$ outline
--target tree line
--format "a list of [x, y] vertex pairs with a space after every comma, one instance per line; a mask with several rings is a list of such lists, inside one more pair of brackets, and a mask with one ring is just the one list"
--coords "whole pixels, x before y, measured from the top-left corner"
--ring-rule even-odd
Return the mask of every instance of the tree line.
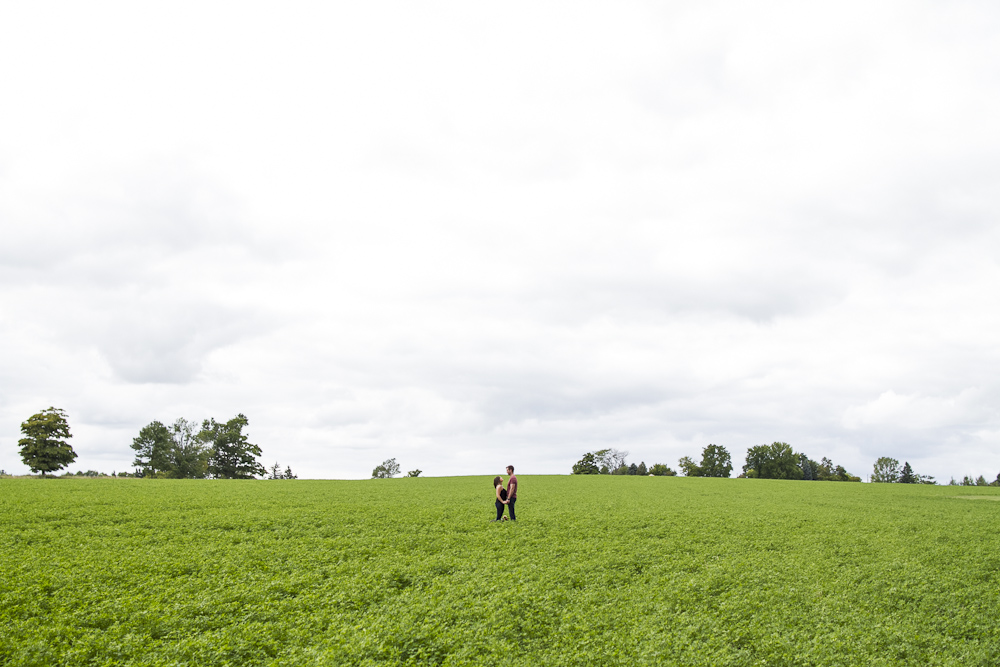
[[628, 464], [626, 460], [630, 452], [611, 448], [585, 453], [583, 458], [575, 464], [572, 469], [573, 474], [593, 474], [675, 476], [676, 472], [664, 464], [660, 463], [654, 464], [648, 468], [644, 462]]
[[183, 479], [213, 478], [236, 479], [251, 479], [265, 474], [265, 469], [257, 459], [263, 453], [258, 445], [250, 443], [243, 430], [249, 423], [243, 413], [223, 423], [210, 419], [203, 420], [200, 428], [193, 422], [180, 418], [169, 426], [155, 420], [141, 429], [130, 447], [136, 452], [134, 464], [144, 477]]
[[985, 477], [981, 475], [974, 479], [970, 476], [966, 475], [960, 483], [953, 478], [952, 477], [948, 485], [975, 486], [1000, 486], [1000, 473], [998, 473], [997, 478], [991, 482], [987, 481]]
[[870, 481], [876, 483], [936, 484], [934, 476], [921, 475], [914, 472], [908, 461], [900, 468], [898, 460], [888, 457], [880, 457], [874, 465]]
[[[768, 445], [758, 445], [748, 449], [740, 478], [784, 479], [818, 481], [862, 482], [861, 478], [848, 472], [842, 465], [836, 465], [829, 457], [822, 457], [818, 462], [803, 453], [795, 451], [788, 443], [774, 442]], [[676, 475], [674, 471], [661, 463], [646, 471], [645, 464], [626, 464], [627, 452], [611, 449], [586, 453], [572, 468], [572, 474], [639, 474]], [[684, 455], [677, 464], [683, 475], [693, 477], [717, 477], [728, 478], [733, 470], [731, 456], [726, 447], [710, 444], [703, 448], [700, 462]], [[870, 481], [876, 483], [936, 484], [934, 476], [917, 474], [907, 461], [900, 467], [899, 460], [882, 456], [876, 461]], [[961, 484], [1000, 486], [1000, 473], [995, 482], [989, 482], [981, 475], [975, 479], [966, 475]], [[950, 484], [960, 484], [952, 479]]]
[[[130, 446], [135, 452], [135, 474], [121, 473], [116, 476], [182, 479], [216, 478], [223, 479], [249, 479], [266, 476], [267, 472], [258, 460], [262, 453], [260, 446], [250, 442], [242, 430], [248, 426], [247, 416], [240, 414], [224, 423], [208, 418], [200, 424], [179, 417], [171, 426], [155, 420], [142, 428]], [[68, 442], [72, 436], [64, 410], [51, 407], [32, 416], [20, 425], [23, 436], [18, 442], [22, 459], [32, 472], [42, 476], [63, 468], [76, 460], [77, 455]], [[276, 462], [270, 471], [270, 479], [296, 479], [289, 466], [283, 472]], [[100, 476], [96, 471], [89, 471], [82, 476]]]
[[[875, 463], [870, 481], [884, 483], [937, 484], [933, 476], [921, 475], [914, 472], [909, 462], [905, 462], [901, 467], [898, 460], [890, 457], [880, 457]], [[982, 474], [975, 478], [968, 475], [964, 476], [961, 482], [952, 477], [947, 485], [976, 486], [1000, 486], [1000, 473], [998, 473], [995, 480], [989, 482]]]
[[[200, 426], [181, 417], [168, 426], [156, 420], [141, 429], [131, 446], [135, 453], [135, 474], [119, 472], [118, 476], [188, 479], [206, 478], [247, 479], [269, 475], [268, 479], [297, 479], [289, 466], [283, 472], [277, 462], [268, 471], [258, 462], [262, 449], [249, 441], [243, 430], [249, 424], [246, 415], [240, 414], [224, 423], [206, 418]], [[850, 473], [826, 457], [817, 462], [783, 442], [749, 447], [740, 477], [755, 478], [860, 482], [861, 478]], [[68, 442], [72, 436], [64, 410], [51, 407], [32, 416], [21, 424], [22, 437], [18, 442], [22, 459], [32, 472], [44, 475], [69, 466], [78, 456]], [[627, 463], [629, 452], [612, 448], [585, 453], [572, 468], [572, 474], [592, 474], [673, 476], [678, 474], [665, 464]], [[685, 476], [712, 477], [729, 477], [733, 469], [731, 455], [725, 447], [709, 443], [704, 449], [699, 463], [684, 455], [677, 464]], [[881, 457], [875, 463], [870, 482], [936, 484], [933, 476], [917, 474], [908, 461], [901, 465], [895, 458]], [[400, 466], [393, 457], [373, 469], [372, 478], [389, 478], [399, 474]], [[999, 474], [991, 483], [983, 476], [962, 478], [961, 486], [1000, 486]], [[417, 477], [423, 472], [418, 469], [408, 472], [409, 477]], [[95, 471], [88, 471], [81, 476], [102, 476]], [[949, 484], [960, 484], [953, 477]]]
[[[775, 442], [771, 444], [752, 447], [748, 450], [745, 464], [739, 477], [828, 481], [861, 481], [859, 477], [850, 474], [842, 466], [836, 465], [825, 456], [818, 463], [804, 454], [797, 453], [786, 443]], [[602, 450], [585, 454], [573, 467], [573, 474], [643, 474], [676, 475], [676, 473], [664, 464], [657, 464], [647, 472], [644, 464], [628, 465], [624, 459], [629, 453], [616, 450]], [[712, 477], [729, 478], [733, 469], [731, 453], [723, 446], [710, 444], [703, 448], [700, 462], [688, 456], [681, 457], [678, 466], [683, 475], [691, 477]]]
[[786, 479], [818, 481], [831, 481], [862, 482], [861, 477], [850, 474], [842, 465], [835, 465], [828, 457], [822, 457], [820, 462], [816, 462], [803, 453], [796, 453], [788, 443], [774, 442], [769, 445], [760, 445], [749, 448], [740, 477], [753, 478]]

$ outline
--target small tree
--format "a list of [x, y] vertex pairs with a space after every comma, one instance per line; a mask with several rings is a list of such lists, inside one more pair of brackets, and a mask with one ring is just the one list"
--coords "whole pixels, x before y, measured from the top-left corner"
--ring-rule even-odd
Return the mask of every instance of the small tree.
[[637, 473], [635, 474], [642, 476], [646, 476], [648, 472], [645, 462], [640, 462], [637, 468]]
[[290, 466], [287, 466], [284, 472], [281, 471], [279, 463], [277, 462], [269, 469], [270, 473], [268, 479], [274, 480], [291, 479], [297, 479], [297, 476], [293, 474]]
[[649, 474], [656, 476], [676, 476], [676, 472], [674, 471], [666, 465], [661, 463], [657, 463], [652, 465], [649, 469]]
[[393, 457], [385, 461], [374, 469], [372, 473], [372, 478], [391, 478], [400, 473], [400, 466]]
[[71, 436], [65, 411], [51, 407], [32, 416], [21, 424], [21, 430], [25, 437], [20, 439], [18, 443], [22, 459], [32, 472], [40, 472], [43, 479], [46, 472], [51, 472], [65, 467], [77, 459], [77, 455], [67, 441]]
[[871, 482], [876, 483], [893, 483], [898, 482], [900, 473], [898, 460], [888, 457], [880, 457], [874, 465]]
[[689, 457], [685, 456], [680, 459], [678, 463], [680, 469], [683, 475], [691, 477], [696, 476], [701, 476], [701, 468]]
[[595, 453], [586, 453], [572, 468], [572, 474], [600, 474]]
[[408, 477], [419, 477], [419, 475], [423, 472], [419, 469], [414, 470], [410, 471], [407, 474]]
[[638, 468], [637, 464], [633, 463], [628, 466], [628, 470], [627, 474], [629, 475], [633, 475], [633, 476], [638, 474]]
[[[810, 461], [810, 465], [814, 466], [813, 472], [815, 476], [814, 478], [821, 481], [857, 482], [861, 481], [860, 477], [851, 475], [842, 465], [835, 465], [830, 458], [822, 457], [820, 464]], [[804, 476], [806, 470], [803, 466]]]
[[976, 481], [976, 485], [979, 486], [988, 486], [989, 484], [983, 475], [981, 475], [977, 477]]
[[861, 482], [861, 477], [852, 475], [842, 466], [838, 465], [835, 470], [836, 474], [836, 481]]
[[918, 479], [908, 462], [905, 462], [898, 479], [898, 483], [911, 484], [917, 483]]
[[169, 429], [159, 421], [154, 421], [141, 429], [138, 436], [134, 438], [131, 447], [136, 452], [133, 465], [141, 469], [144, 476], [154, 476], [159, 472], [168, 471], [170, 464], [170, 452], [173, 447], [173, 441]]

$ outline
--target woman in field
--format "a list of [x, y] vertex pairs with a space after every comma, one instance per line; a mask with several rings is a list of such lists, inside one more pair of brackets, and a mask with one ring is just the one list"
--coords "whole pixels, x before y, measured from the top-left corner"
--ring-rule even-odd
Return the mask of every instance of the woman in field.
[[496, 502], [495, 503], [497, 514], [496, 521], [501, 521], [504, 513], [504, 508], [507, 503], [507, 493], [502, 477], [496, 476], [493, 482], [495, 489]]

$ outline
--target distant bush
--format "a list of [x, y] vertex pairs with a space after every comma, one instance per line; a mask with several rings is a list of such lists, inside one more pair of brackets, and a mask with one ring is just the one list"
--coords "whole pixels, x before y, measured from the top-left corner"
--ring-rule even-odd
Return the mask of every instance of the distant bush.
[[393, 457], [385, 461], [374, 469], [372, 473], [372, 479], [390, 478], [400, 474], [400, 466]]
[[269, 474], [267, 478], [272, 480], [281, 479], [297, 479], [297, 476], [293, 474], [290, 466], [287, 466], [284, 472], [281, 471], [279, 463], [275, 462], [274, 466], [269, 469]]

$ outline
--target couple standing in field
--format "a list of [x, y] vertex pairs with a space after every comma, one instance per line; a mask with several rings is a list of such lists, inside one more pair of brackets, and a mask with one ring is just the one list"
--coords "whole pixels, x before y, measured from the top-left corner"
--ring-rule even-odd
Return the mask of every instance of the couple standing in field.
[[503, 516], [505, 505], [508, 509], [510, 521], [516, 521], [515, 510], [515, 504], [517, 497], [517, 489], [518, 483], [517, 478], [514, 474], [514, 466], [508, 465], [506, 469], [508, 481], [505, 489], [502, 476], [496, 476], [493, 482], [495, 489], [497, 516], [495, 521], [500, 521], [507, 518]]

